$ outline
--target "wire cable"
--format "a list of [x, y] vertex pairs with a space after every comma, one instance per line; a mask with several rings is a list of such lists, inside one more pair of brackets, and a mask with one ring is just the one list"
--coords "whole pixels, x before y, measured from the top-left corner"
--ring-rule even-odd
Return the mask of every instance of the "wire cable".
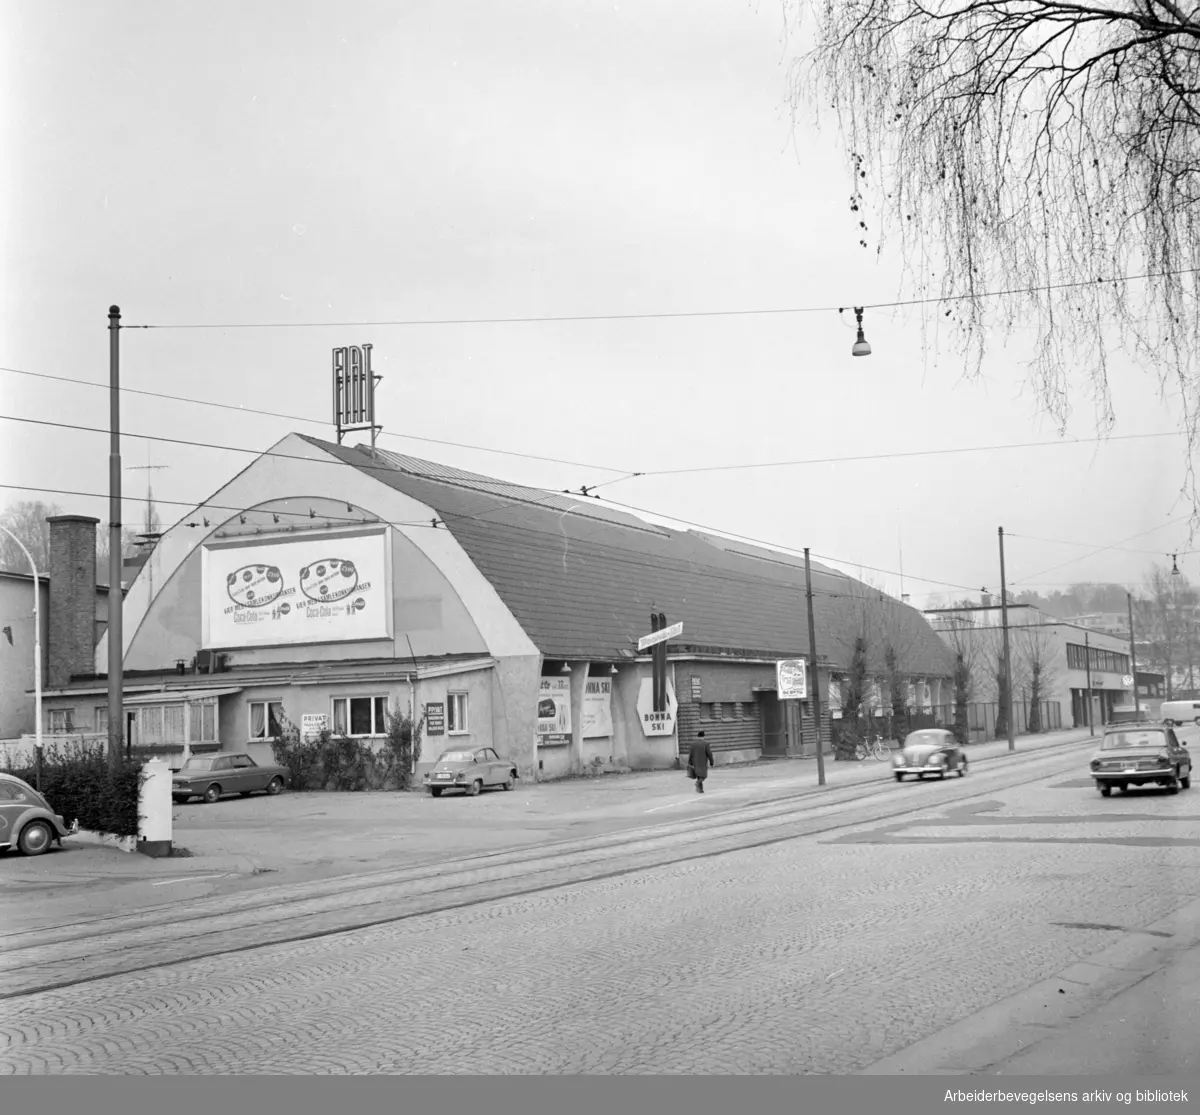
[[[406, 319], [371, 321], [280, 322], [252, 323], [168, 323], [122, 324], [119, 328], [146, 330], [231, 329], [357, 328], [529, 324], [637, 320], [655, 320], [755, 316], [840, 312], [855, 305], [852, 301], [839, 306], [811, 306], [757, 309], [568, 315], [522, 316], [482, 318]], [[862, 304], [861, 309], [886, 309], [967, 301], [1039, 293], [1147, 279], [1176, 277], [1200, 272], [1200, 268], [1183, 268], [1174, 270], [1036, 285], [1028, 287], [957, 295], [917, 298]]]
[[1028, 577], [1014, 580], [1014, 584], [1019, 583], [1025, 584], [1033, 582], [1036, 578], [1070, 565], [1079, 563], [1106, 551], [1120, 547], [1125, 543], [1145, 536], [1189, 520], [1192, 516], [1186, 515], [1144, 531], [1139, 532], [1110, 545], [1100, 547], [1086, 554], [1050, 567]]

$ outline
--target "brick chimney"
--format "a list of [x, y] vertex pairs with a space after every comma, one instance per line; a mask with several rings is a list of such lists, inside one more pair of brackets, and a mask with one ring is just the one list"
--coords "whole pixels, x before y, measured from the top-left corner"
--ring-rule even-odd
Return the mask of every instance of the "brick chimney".
[[96, 615], [96, 544], [96, 529], [99, 519], [75, 515], [62, 515], [47, 518], [50, 530], [49, 556], [48, 683], [51, 688], [60, 688], [68, 684], [74, 674], [95, 674]]

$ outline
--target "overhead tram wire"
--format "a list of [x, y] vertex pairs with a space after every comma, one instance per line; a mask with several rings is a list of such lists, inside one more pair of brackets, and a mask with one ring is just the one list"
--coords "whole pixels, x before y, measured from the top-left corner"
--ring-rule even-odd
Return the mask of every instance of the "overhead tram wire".
[[145, 323], [121, 325], [122, 329], [153, 330], [189, 330], [341, 328], [424, 327], [512, 324], [537, 324], [632, 320], [659, 320], [780, 315], [840, 312], [854, 304], [865, 310], [893, 309], [924, 305], [936, 305], [1097, 286], [1118, 282], [1130, 282], [1200, 273], [1200, 268], [1181, 268], [1167, 271], [1115, 276], [1100, 276], [1094, 279], [1043, 284], [969, 294], [925, 297], [873, 303], [858, 303], [853, 300], [838, 305], [730, 310], [647, 312], [635, 313], [521, 316], [481, 318], [410, 319], [348, 321], [228, 323]]
[[[125, 436], [145, 440], [191, 448], [201, 448], [225, 452], [235, 452], [260, 457], [267, 457], [326, 465], [340, 465], [346, 463], [338, 459], [325, 459], [266, 450], [262, 451], [243, 447], [154, 435], [126, 432]], [[718, 534], [728, 534], [723, 529], [674, 517], [663, 513], [599, 496], [591, 498], [633, 511], [681, 523]], [[71, 430], [76, 432], [107, 433], [104, 428], [7, 415], [0, 415], [0, 420]], [[491, 508], [474, 516], [466, 517], [482, 519], [485, 515], [494, 514], [508, 507], [523, 503], [540, 503], [549, 498], [562, 494], [575, 495], [571, 492], [561, 493], [547, 490], [540, 500], [516, 500], [499, 508]], [[1094, 552], [1042, 571], [1038, 576], [1108, 550], [1121, 548], [1121, 541], [1098, 549]], [[745, 541], [779, 550], [791, 551], [798, 556], [798, 548], [787, 547], [748, 536], [739, 536]], [[920, 582], [973, 591], [967, 586], [935, 579], [915, 577]], [[1186, 520], [1186, 516], [1132, 536], [1122, 541], [1129, 541]], [[825, 560], [850, 565], [862, 564], [854, 561], [823, 555], [813, 555]], [[869, 566], [862, 567], [899, 577], [898, 571]], [[440, 478], [432, 474], [416, 473], [420, 477], [435, 481]], [[382, 472], [391, 471], [391, 466], [379, 465], [378, 470]], [[875, 459], [888, 459], [891, 454], [878, 454]], [[1019, 583], [1029, 583], [1033, 578], [1022, 578]], [[781, 462], [781, 464], [801, 464], [810, 462]], [[1132, 437], [1157, 435], [1126, 435]], [[593, 491], [597, 485], [587, 489]]]

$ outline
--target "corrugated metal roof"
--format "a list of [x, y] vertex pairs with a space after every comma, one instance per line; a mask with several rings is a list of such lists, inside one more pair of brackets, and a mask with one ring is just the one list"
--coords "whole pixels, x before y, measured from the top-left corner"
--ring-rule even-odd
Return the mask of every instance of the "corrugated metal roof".
[[[628, 656], [648, 629], [651, 609], [685, 625], [677, 645], [757, 649], [779, 657], [808, 653], [803, 559], [766, 548], [648, 524], [583, 500], [561, 503], [547, 493], [376, 450], [345, 447], [300, 434], [308, 442], [434, 509], [539, 648], [547, 657], [607, 659]], [[883, 670], [883, 646], [889, 635], [913, 674], [948, 676], [952, 663], [948, 650], [918, 611], [828, 567], [812, 565], [816, 635], [820, 658], [848, 667], [857, 632], [867, 630], [871, 669]]]

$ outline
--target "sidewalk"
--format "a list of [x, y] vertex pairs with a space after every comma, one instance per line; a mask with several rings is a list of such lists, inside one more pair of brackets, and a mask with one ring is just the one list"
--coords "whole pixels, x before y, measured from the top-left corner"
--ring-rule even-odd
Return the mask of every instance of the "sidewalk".
[[[697, 810], [716, 811], [777, 799], [806, 798], [862, 785], [891, 783], [891, 759], [841, 762], [825, 757], [826, 786], [818, 786], [816, 758], [772, 759], [714, 769], [701, 798], [681, 770], [649, 771], [518, 785], [513, 792], [489, 792], [473, 799], [457, 795], [434, 799], [423, 793], [309, 793], [227, 800], [211, 805], [194, 803], [174, 808], [174, 846], [187, 854], [159, 860], [66, 839], [62, 850], [31, 859], [7, 855], [0, 870], [0, 894], [6, 902], [31, 898], [43, 902], [67, 897], [88, 903], [102, 891], [120, 887], [130, 903], [168, 901], [262, 875], [257, 884], [313, 879], [385, 867], [402, 866], [650, 826], [690, 816]], [[1018, 738], [1011, 756], [1005, 739], [967, 747], [969, 764], [1005, 762], [1088, 740], [1085, 728]]]

